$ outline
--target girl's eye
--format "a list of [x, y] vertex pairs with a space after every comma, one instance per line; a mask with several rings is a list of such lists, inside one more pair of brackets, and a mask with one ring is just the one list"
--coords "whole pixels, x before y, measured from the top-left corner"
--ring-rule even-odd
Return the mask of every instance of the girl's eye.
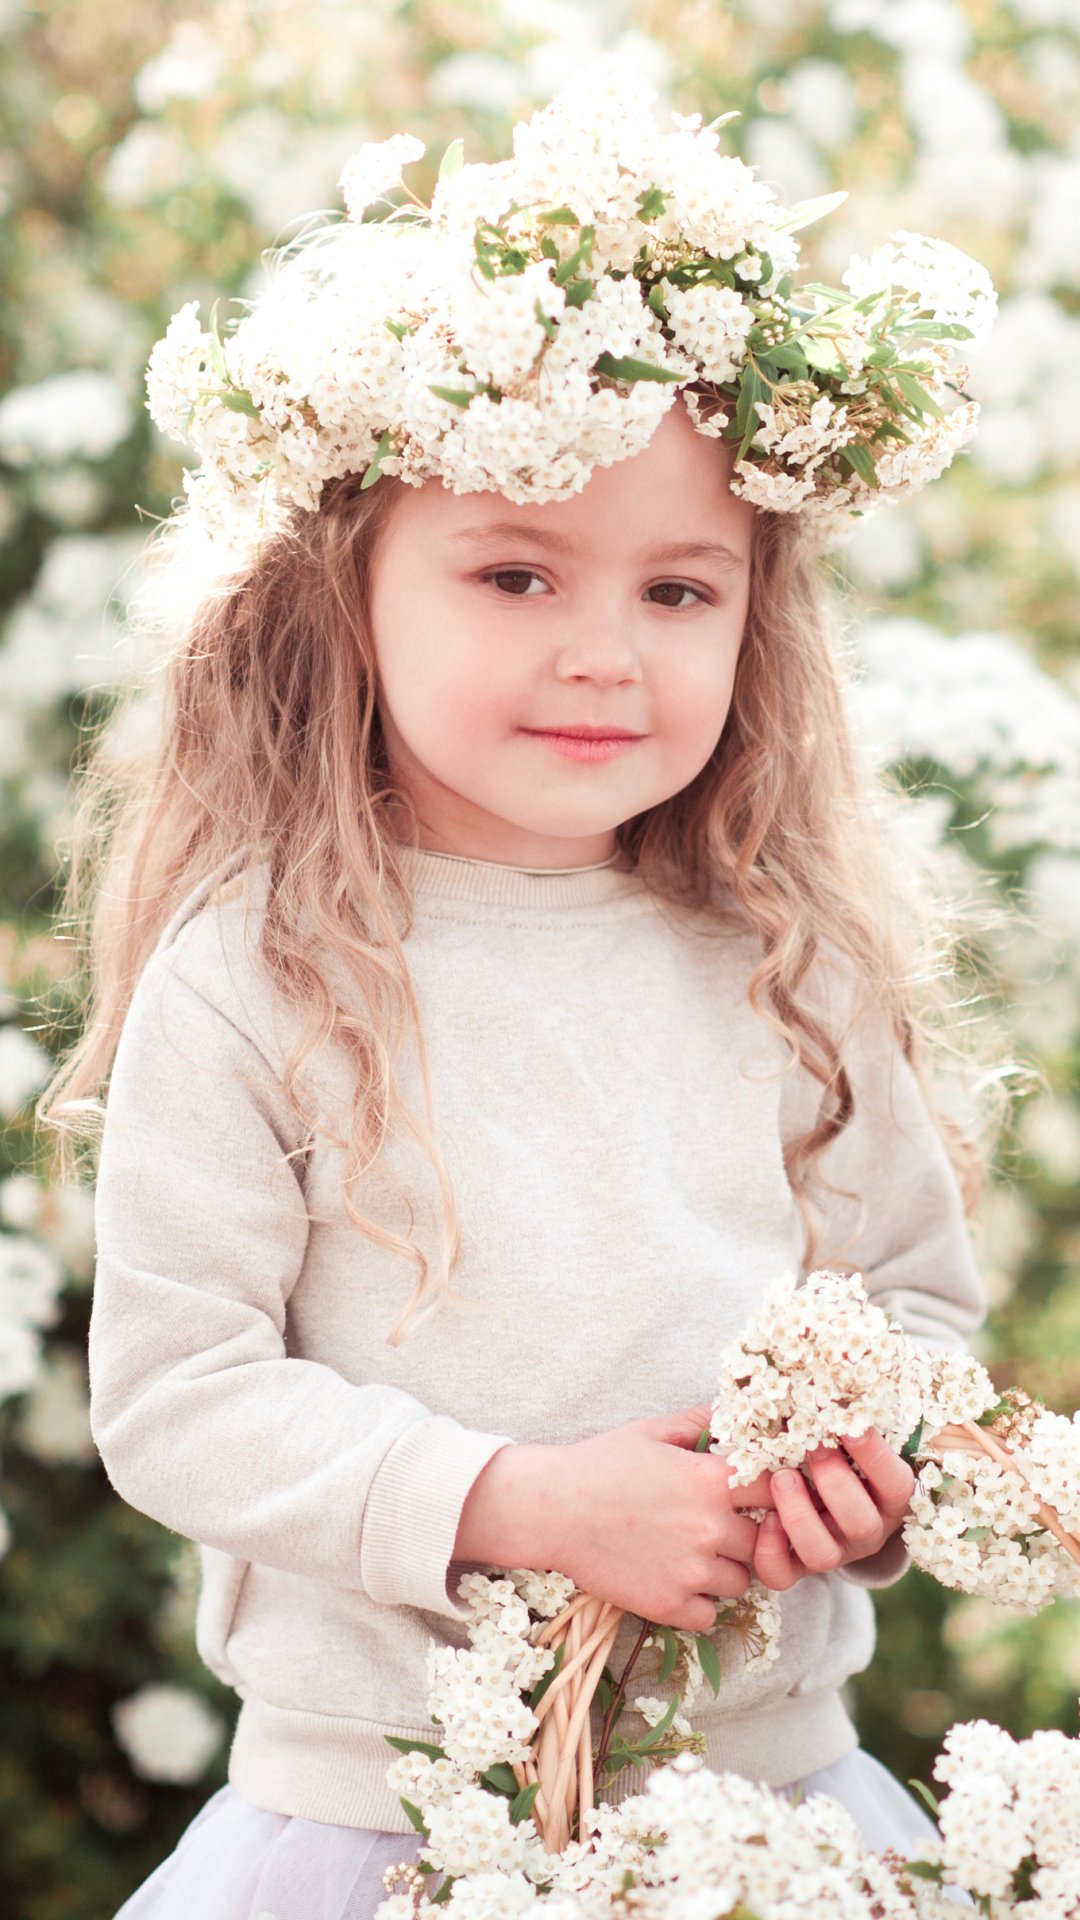
[[[650, 594], [658, 594], [674, 595], [674, 598], [660, 600], [657, 604], [675, 610], [683, 610], [687, 604], [702, 603], [705, 597], [702, 593], [686, 584], [674, 581], [660, 582], [648, 590]], [[678, 596], [689, 594], [693, 596], [693, 603], [681, 603]]]
[[489, 571], [482, 576], [483, 581], [497, 583], [500, 592], [505, 592], [516, 597], [536, 597], [529, 593], [529, 581], [539, 581], [542, 588], [544, 584], [541, 576], [528, 568], [508, 568]]

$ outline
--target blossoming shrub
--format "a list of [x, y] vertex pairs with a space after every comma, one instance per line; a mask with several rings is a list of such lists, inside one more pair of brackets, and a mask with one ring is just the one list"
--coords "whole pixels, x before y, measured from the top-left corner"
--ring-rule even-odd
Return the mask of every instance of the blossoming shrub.
[[[52, 0], [0, 10], [0, 93], [19, 174], [5, 168], [0, 359], [0, 1110], [0, 1545], [0, 1853], [10, 1920], [101, 1920], [152, 1867], [223, 1775], [199, 1709], [231, 1711], [191, 1651], [193, 1559], [180, 1543], [116, 1502], [86, 1447], [84, 1357], [91, 1247], [86, 1193], [60, 1195], [39, 1181], [28, 1113], [46, 1049], [59, 1040], [64, 947], [48, 934], [57, 835], [78, 727], [108, 703], [113, 676], [126, 665], [122, 620], [147, 515], [164, 512], [181, 485], [177, 453], [143, 410], [142, 367], [171, 312], [188, 299], [249, 292], [248, 265], [301, 208], [336, 205], [340, 159], [361, 140], [407, 128], [438, 155], [466, 124], [469, 162], [505, 152], [508, 130], [601, 47], [628, 44], [651, 80], [710, 118], [738, 106], [724, 139], [787, 202], [850, 187], [851, 197], [805, 244], [825, 282], [894, 227], [938, 232], [989, 265], [1003, 304], [970, 382], [984, 409], [973, 447], [927, 495], [879, 514], [844, 553], [862, 657], [866, 737], [919, 795], [909, 814], [919, 843], [947, 845], [949, 884], [1024, 889], [1029, 918], [1004, 925], [989, 966], [1009, 1004], [1010, 1043], [1039, 1062], [1045, 1081], [1022, 1105], [999, 1182], [982, 1206], [981, 1259], [993, 1291], [993, 1323], [981, 1351], [1000, 1389], [1017, 1380], [1059, 1412], [1080, 1405], [1080, 1044], [1080, 762], [1076, 636], [1080, 628], [1080, 259], [1073, 215], [1079, 193], [1080, 43], [1072, 0], [925, 0], [916, 8], [888, 0], [625, 0], [601, 9], [297, 0], [257, 6], [237, 0]], [[1015, 1734], [1075, 1726], [1080, 1637], [1071, 1605], [1024, 1616], [914, 1573], [879, 1600], [881, 1651], [857, 1690], [862, 1738], [902, 1777], [929, 1773], [940, 1735], [953, 1719], [989, 1715]], [[679, 325], [730, 334], [715, 296], [713, 313], [684, 302]], [[162, 1706], [145, 1688], [180, 1687]]]

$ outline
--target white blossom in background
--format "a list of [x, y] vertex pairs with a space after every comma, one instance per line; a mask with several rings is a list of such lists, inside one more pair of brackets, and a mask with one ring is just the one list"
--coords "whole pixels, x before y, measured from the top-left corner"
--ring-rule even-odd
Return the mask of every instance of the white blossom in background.
[[128, 437], [134, 422], [134, 410], [127, 392], [112, 375], [92, 368], [58, 374], [33, 386], [14, 387], [0, 402], [0, 457], [13, 466], [26, 467], [39, 462], [59, 464], [77, 457], [92, 461], [105, 459]]
[[177, 1785], [189, 1785], [199, 1780], [222, 1743], [226, 1730], [223, 1720], [194, 1691], [172, 1683], [148, 1684], [114, 1705], [111, 1716], [116, 1739], [127, 1755], [134, 1772], [145, 1779]]
[[0, 1028], [0, 1118], [11, 1120], [21, 1113], [34, 1093], [44, 1084], [52, 1069], [51, 1057], [31, 1036], [15, 1023], [9, 1023]]
[[850, 73], [834, 60], [808, 59], [791, 65], [784, 77], [784, 90], [790, 104], [789, 112], [796, 125], [820, 146], [829, 151], [845, 144], [854, 133], [858, 116], [856, 89]]
[[107, 197], [119, 205], [137, 206], [156, 196], [174, 192], [191, 184], [195, 174], [194, 155], [177, 130], [146, 120], [138, 120], [112, 150], [100, 175], [100, 184]]
[[211, 145], [207, 157], [227, 189], [246, 205], [254, 220], [268, 235], [277, 236], [291, 208], [335, 205], [335, 185], [340, 167], [340, 136], [334, 127], [305, 127], [269, 104], [260, 104], [232, 117]]
[[25, 1400], [16, 1425], [16, 1437], [21, 1448], [46, 1464], [92, 1465], [97, 1459], [97, 1451], [91, 1434], [87, 1369], [84, 1356], [69, 1349], [54, 1349], [45, 1360]]
[[158, 112], [173, 100], [200, 101], [212, 94], [224, 72], [226, 55], [215, 34], [214, 22], [186, 19], [177, 22], [163, 51], [144, 64], [136, 76], [133, 92], [139, 106], [144, 113]]
[[521, 98], [526, 83], [520, 68], [501, 56], [483, 51], [461, 51], [451, 54], [433, 69], [428, 79], [428, 95], [436, 103], [498, 114], [508, 114]]
[[88, 1280], [92, 1270], [95, 1248], [94, 1196], [91, 1187], [40, 1181], [30, 1173], [16, 1172], [0, 1182], [0, 1223], [23, 1234], [36, 1235], [50, 1247], [76, 1279]]
[[51, 541], [32, 589], [17, 602], [0, 637], [0, 680], [8, 704], [26, 710], [44, 707], [63, 694], [93, 686], [111, 686], [127, 674], [132, 662], [125, 648], [121, 614], [144, 580], [141, 533], [66, 534]]
[[37, 1379], [42, 1360], [42, 1332], [56, 1323], [60, 1313], [59, 1298], [64, 1282], [63, 1268], [53, 1249], [27, 1235], [3, 1232], [0, 1236], [0, 1400], [25, 1392]]
[[918, 619], [895, 617], [868, 621], [860, 635], [860, 650], [866, 673], [855, 689], [854, 711], [871, 752], [882, 766], [913, 760], [933, 762], [960, 780], [972, 781], [990, 811], [989, 830], [998, 847], [1047, 845], [1080, 850], [1080, 702], [1065, 684], [1046, 673], [1007, 635], [981, 632], [948, 637]]

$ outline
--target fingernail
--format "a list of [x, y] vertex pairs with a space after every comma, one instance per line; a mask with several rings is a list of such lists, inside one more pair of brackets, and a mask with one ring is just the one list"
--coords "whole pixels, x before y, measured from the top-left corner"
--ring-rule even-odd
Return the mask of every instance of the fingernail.
[[778, 1485], [782, 1491], [790, 1491], [794, 1489], [800, 1477], [794, 1470], [787, 1469], [777, 1472], [774, 1476], [774, 1484]]

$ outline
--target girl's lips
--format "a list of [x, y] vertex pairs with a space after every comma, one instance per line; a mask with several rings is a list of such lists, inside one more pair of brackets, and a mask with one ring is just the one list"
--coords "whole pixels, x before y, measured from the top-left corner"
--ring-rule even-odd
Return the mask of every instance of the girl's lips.
[[606, 761], [628, 751], [647, 736], [627, 734], [595, 734], [549, 730], [523, 729], [529, 736], [546, 744], [566, 757], [585, 762]]

